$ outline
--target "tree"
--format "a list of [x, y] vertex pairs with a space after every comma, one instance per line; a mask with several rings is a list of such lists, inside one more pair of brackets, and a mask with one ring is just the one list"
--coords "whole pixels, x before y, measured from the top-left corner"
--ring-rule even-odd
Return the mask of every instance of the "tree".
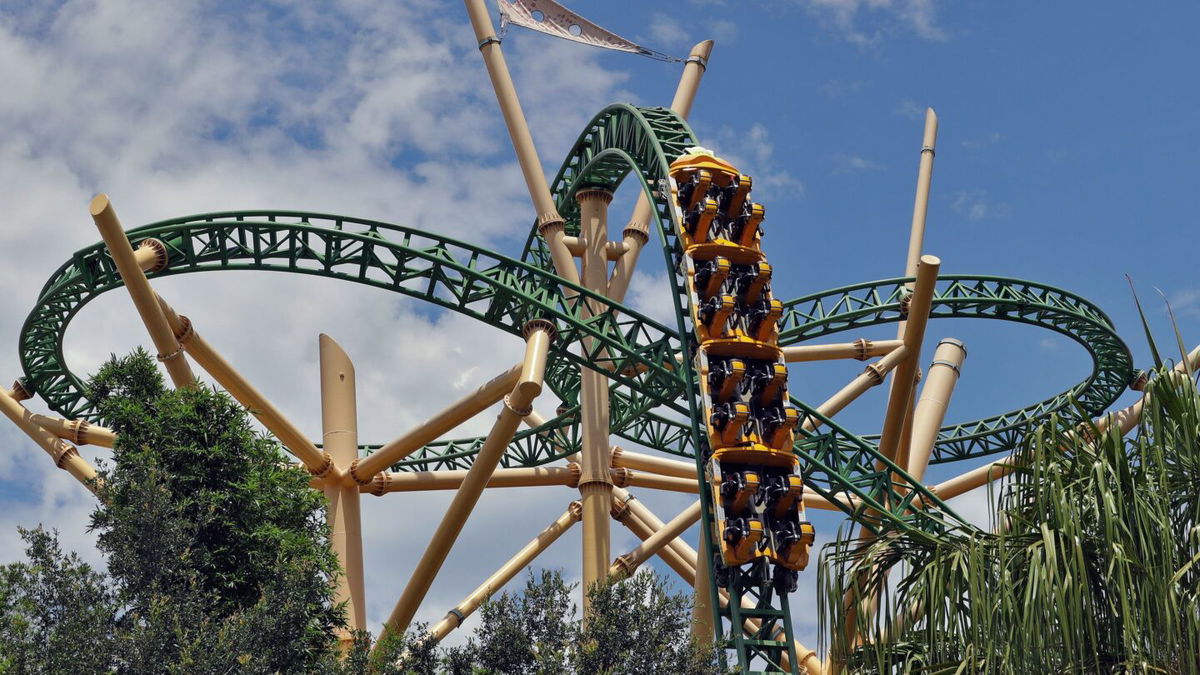
[[[858, 672], [1116, 673], [1123, 672], [1200, 673], [1200, 395], [1191, 376], [1162, 369], [1147, 387], [1148, 399], [1136, 437], [1124, 438], [1115, 427], [1102, 431], [1085, 416], [1055, 419], [1028, 435], [993, 518], [993, 532], [953, 531], [932, 535], [892, 533], [859, 550], [844, 542], [826, 554], [825, 632], [833, 639], [833, 654]], [[865, 646], [849, 647], [840, 628], [847, 619], [841, 593], [866, 574], [864, 593], [883, 597], [878, 619], [869, 622], [860, 615], [859, 632], [867, 637]], [[907, 563], [894, 588], [889, 587], [884, 572]]]
[[645, 673], [706, 674], [717, 672], [716, 651], [699, 645], [691, 636], [691, 599], [686, 593], [674, 593], [667, 583], [651, 572], [640, 573], [619, 583], [600, 584], [589, 590], [589, 612], [586, 623], [580, 621], [571, 598], [574, 586], [565, 583], [559, 571], [543, 571], [538, 575], [530, 574], [522, 594], [505, 593], [481, 607], [480, 624], [470, 644], [453, 654], [455, 672], [468, 672], [463, 664], [471, 662], [482, 672], [500, 675], [523, 673], [559, 673], [633, 675]]
[[104, 575], [85, 563], [75, 554], [63, 555], [56, 535], [41, 529], [28, 530], [21, 528], [20, 534], [26, 545], [25, 551], [26, 561], [0, 566], [0, 673], [38, 674], [42, 673], [101, 672], [107, 670], [112, 649], [112, 626], [118, 607]]
[[321, 494], [308, 488], [309, 475], [287, 461], [276, 442], [254, 430], [245, 411], [227, 395], [206, 387], [167, 389], [152, 359], [142, 349], [127, 357], [109, 360], [91, 380], [86, 391], [107, 424], [118, 433], [111, 468], [101, 469], [100, 503], [91, 520], [124, 611], [117, 624], [117, 664], [136, 672], [183, 671], [293, 672], [313, 668], [329, 651], [335, 627], [344, 622], [342, 609], [333, 605], [331, 581], [339, 566], [329, 547]]
[[90, 381], [86, 391], [107, 424], [118, 432], [111, 465], [101, 466], [100, 502], [90, 521], [108, 568], [107, 577], [60, 550], [54, 537], [41, 531], [25, 532], [28, 562], [0, 567], [0, 666], [20, 672], [252, 673], [305, 672], [334, 669], [334, 629], [345, 625], [344, 608], [334, 605], [331, 581], [340, 568], [329, 547], [323, 496], [309, 487], [309, 475], [286, 460], [277, 443], [254, 430], [245, 411], [225, 394], [202, 386], [169, 391], [150, 357], [142, 349], [127, 357], [110, 359]]

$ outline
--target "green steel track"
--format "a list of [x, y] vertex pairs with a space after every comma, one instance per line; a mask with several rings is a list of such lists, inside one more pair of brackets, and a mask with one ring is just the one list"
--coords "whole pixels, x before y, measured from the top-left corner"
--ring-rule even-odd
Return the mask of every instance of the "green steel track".
[[[575, 192], [584, 187], [617, 188], [629, 175], [651, 200], [677, 308], [676, 325], [668, 328], [622, 305], [565, 282], [555, 275], [545, 242], [532, 230], [522, 260], [511, 259], [477, 246], [398, 225], [333, 215], [288, 211], [237, 211], [192, 216], [150, 224], [127, 232], [132, 243], [155, 237], [167, 246], [170, 264], [151, 278], [207, 271], [244, 270], [307, 274], [378, 287], [457, 312], [514, 335], [532, 318], [553, 320], [559, 332], [547, 366], [546, 385], [563, 403], [557, 418], [513, 438], [502, 465], [537, 467], [579, 450], [579, 368], [591, 368], [611, 378], [611, 431], [629, 442], [683, 457], [697, 457], [697, 394], [690, 359], [676, 367], [675, 356], [690, 346], [688, 299], [678, 269], [677, 214], [670, 199], [667, 165], [695, 141], [688, 125], [670, 110], [617, 104], [603, 109], [585, 128], [550, 186], [569, 233], [579, 231]], [[1015, 449], [1029, 425], [1075, 402], [1090, 414], [1099, 414], [1116, 400], [1133, 378], [1131, 355], [1103, 311], [1081, 297], [1049, 286], [1003, 277], [949, 275], [939, 278], [930, 318], [978, 318], [1046, 327], [1079, 342], [1092, 357], [1092, 371], [1084, 381], [1051, 398], [1010, 412], [941, 429], [932, 462], [950, 462]], [[873, 438], [856, 435], [823, 417], [820, 433], [798, 434], [795, 446], [808, 487], [838, 504], [869, 530], [902, 529], [939, 530], [962, 523], [939, 500], [878, 452]], [[63, 338], [70, 321], [91, 300], [123, 285], [102, 243], [78, 251], [49, 278], [20, 333], [20, 353], [27, 384], [63, 417], [97, 420], [96, 413], [64, 359]], [[907, 279], [886, 279], [809, 295], [786, 302], [779, 343], [789, 345], [842, 332], [901, 320], [901, 297]], [[483, 440], [474, 438], [432, 443], [394, 467], [404, 472], [469, 467]], [[820, 417], [809, 403], [792, 399], [802, 416]], [[583, 296], [594, 309], [585, 317], [575, 296]], [[934, 507], [916, 508], [921, 500]]]
[[[504, 466], [537, 466], [578, 450], [578, 366], [605, 370], [613, 380], [613, 433], [628, 441], [685, 458], [696, 454], [688, 406], [679, 400], [686, 390], [685, 373], [664, 367], [681, 348], [680, 333], [578, 287], [574, 290], [607, 309], [586, 320], [564, 298], [542, 239], [531, 234], [523, 263], [444, 237], [385, 223], [330, 215], [282, 211], [247, 211], [200, 215], [159, 222], [129, 231], [133, 243], [152, 236], [167, 243], [171, 263], [155, 276], [228, 269], [290, 272], [344, 279], [393, 291], [454, 310], [516, 335], [526, 320], [538, 316], [554, 319], [563, 335], [548, 367], [548, 385], [564, 402], [564, 413], [539, 429], [520, 432], [510, 447]], [[1016, 446], [1028, 425], [1076, 400], [1090, 413], [1100, 413], [1120, 395], [1134, 374], [1129, 353], [1102, 310], [1079, 296], [1044, 285], [999, 277], [953, 275], [941, 277], [933, 304], [933, 318], [985, 318], [1043, 326], [1081, 343], [1094, 360], [1089, 378], [1048, 400], [992, 417], [942, 428], [932, 461], [947, 462], [1006, 451]], [[670, 111], [613, 104], [597, 115], [582, 133], [551, 186], [570, 231], [578, 228], [578, 210], [572, 194], [584, 184], [615, 188], [631, 173], [652, 198], [660, 231], [670, 232], [671, 212], [660, 191], [669, 161], [694, 142], [689, 127]], [[28, 381], [53, 409], [67, 418], [95, 418], [62, 354], [62, 339], [68, 323], [89, 300], [122, 284], [111, 261], [100, 243], [77, 252], [49, 278], [19, 337], [22, 363]], [[899, 297], [905, 279], [889, 279], [813, 294], [787, 302], [779, 343], [784, 345], [901, 319]], [[824, 494], [881, 497], [892, 490], [885, 472], [875, 472], [873, 442], [828, 423], [825, 432], [798, 440], [797, 451], [814, 470], [814, 488]], [[482, 440], [466, 439], [433, 443], [397, 466], [401, 471], [468, 467]], [[579, 355], [566, 348], [584, 334], [596, 337], [597, 354]], [[664, 250], [672, 267], [676, 250], [670, 238]], [[793, 400], [805, 414], [814, 415], [813, 406]], [[629, 375], [638, 364], [644, 373]]]

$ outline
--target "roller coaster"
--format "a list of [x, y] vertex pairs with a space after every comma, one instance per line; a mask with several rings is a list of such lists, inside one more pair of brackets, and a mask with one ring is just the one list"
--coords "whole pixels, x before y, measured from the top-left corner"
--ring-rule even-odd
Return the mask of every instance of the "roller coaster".
[[[994, 276], [938, 275], [940, 260], [921, 251], [938, 120], [927, 114], [906, 275], [787, 299], [774, 285], [762, 233], [772, 220], [752, 197], [752, 179], [699, 144], [685, 118], [709, 57], [711, 41], [693, 49], [671, 107], [607, 106], [588, 122], [551, 182], [546, 183], [483, 1], [467, 0], [469, 14], [538, 213], [520, 260], [430, 232], [372, 220], [297, 211], [233, 211], [182, 217], [124, 230], [106, 196], [93, 199], [90, 212], [104, 240], [75, 253], [48, 278], [18, 336], [23, 376], [0, 396], [2, 410], [64, 469], [91, 486], [97, 475], [76, 446], [116, 442], [64, 358], [63, 336], [78, 311], [103, 293], [126, 287], [175, 386], [192, 386], [191, 360], [249, 409], [313, 475], [313, 485], [329, 496], [333, 544], [346, 570], [337, 592], [350, 608], [350, 626], [366, 629], [358, 495], [444, 489], [456, 494], [383, 630], [406, 631], [483, 489], [510, 486], [568, 486], [580, 498], [431, 629], [440, 641], [576, 522], [582, 522], [584, 583], [625, 576], [656, 554], [695, 589], [697, 635], [715, 640], [742, 672], [832, 672], [838, 668], [795, 640], [789, 599], [820, 535], [805, 515], [808, 509], [840, 511], [868, 538], [890, 531], [935, 531], [969, 526], [943, 502], [1004, 474], [1001, 461], [934, 486], [922, 481], [927, 466], [1011, 452], [1029, 427], [1072, 404], [1097, 417], [1140, 380], [1128, 349], [1101, 308], [1072, 293], [1033, 282]], [[352, 363], [331, 338], [321, 339], [323, 444], [307, 438], [204, 339], [196, 326], [151, 289], [151, 279], [229, 269], [281, 272], [345, 280], [390, 291], [467, 316], [526, 341], [523, 361], [388, 444], [358, 444]], [[1049, 399], [987, 418], [943, 426], [945, 408], [967, 351], [959, 341], [942, 340], [918, 392], [920, 350], [929, 318], [987, 319], [1042, 327], [1073, 339], [1091, 355], [1092, 370], [1080, 383]], [[652, 229], [658, 233], [675, 305], [675, 325], [664, 325], [622, 303], [632, 274]], [[789, 365], [829, 359], [873, 360], [837, 394], [817, 406], [788, 394]], [[888, 404], [880, 436], [859, 436], [837, 424], [833, 415], [891, 374]], [[697, 494], [697, 503], [665, 523], [633, 497], [631, 488]], [[620, 240], [610, 240], [607, 220], [611, 196], [627, 181], [638, 194], [638, 205]], [[486, 437], [443, 440], [456, 426], [502, 402], [500, 414]], [[891, 322], [897, 325], [896, 340], [822, 343], [821, 338]], [[622, 522], [644, 541], [615, 560], [610, 551], [610, 520]], [[551, 420], [535, 414], [530, 404], [546, 388], [562, 403]], [[34, 414], [21, 401], [36, 395], [61, 418]], [[694, 549], [682, 536], [698, 521], [702, 526]], [[647, 452], [613, 446], [614, 439]]]

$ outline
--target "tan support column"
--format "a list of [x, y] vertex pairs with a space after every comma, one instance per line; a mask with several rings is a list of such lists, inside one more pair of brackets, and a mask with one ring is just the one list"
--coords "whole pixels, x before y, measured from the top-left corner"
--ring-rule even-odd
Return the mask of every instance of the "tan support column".
[[694, 463], [658, 457], [632, 451], [628, 451], [615, 445], [612, 450], [612, 464], [615, 466], [651, 472], [667, 476], [672, 476], [691, 480], [696, 483], [697, 477]]
[[[405, 472], [401, 473], [385, 472], [378, 473], [370, 484], [357, 487], [362, 492], [367, 492], [380, 496], [386, 493], [458, 489], [469, 474], [469, 470], [444, 470], [440, 471]], [[577, 466], [568, 467], [547, 466], [528, 468], [496, 469], [488, 481], [485, 487], [494, 488], [570, 485], [577, 484], [580, 474]]]
[[[319, 340], [320, 378], [322, 411], [323, 445], [337, 467], [345, 471], [357, 457], [358, 443], [355, 381], [355, 370], [349, 357], [339, 345], [325, 334], [320, 334]], [[331, 545], [343, 569], [335, 585], [335, 603], [347, 602], [349, 630], [367, 630], [359, 492], [357, 486], [330, 482], [323, 487], [328, 502], [327, 517], [331, 532]], [[349, 649], [354, 638], [349, 631], [340, 637], [342, 649]]]
[[[624, 231], [625, 254], [617, 261], [607, 285], [607, 296], [617, 302], [621, 302], [626, 295], [640, 252], [648, 240], [648, 232], [653, 213], [650, 201], [643, 191], [638, 197], [633, 214]], [[689, 115], [696, 92], [707, 66], [713, 45], [712, 39], [694, 45], [686, 62], [670, 108], [685, 120]]]
[[403, 435], [389, 442], [371, 454], [355, 461], [345, 478], [346, 482], [355, 481], [361, 485], [368, 485], [376, 474], [429, 443], [503, 399], [508, 391], [517, 383], [524, 365], [518, 364], [486, 383], [474, 392], [456, 402]]
[[61, 418], [29, 413], [29, 420], [55, 435], [76, 445], [85, 445], [90, 444], [108, 448], [112, 448], [116, 440], [116, 434], [112, 430], [102, 426], [94, 425], [85, 420], [66, 420]]
[[698, 521], [700, 517], [700, 502], [696, 501], [632, 551], [615, 559], [609, 570], [609, 575], [621, 578], [629, 577], [643, 562], [662, 548], [670, 541], [679, 537], [684, 532]]
[[[630, 496], [626, 499], [614, 494], [611, 513], [613, 518], [622, 524], [640, 539], [644, 541], [654, 534], [654, 530], [635, 514], [629, 505], [636, 502], [636, 498]], [[685, 555], [681, 555], [680, 550], [669, 545], [658, 549], [657, 554], [660, 559], [691, 585], [696, 584], [696, 569], [694, 563], [695, 558], [694, 551], [690, 563]], [[677, 539], [672, 544], [682, 541]]]
[[708, 555], [697, 555], [696, 562], [696, 574], [692, 583], [694, 590], [692, 636], [699, 644], [709, 644], [715, 639], [716, 629], [714, 618], [712, 574], [711, 562]]
[[919, 168], [910, 233], [910, 239], [906, 261], [905, 276], [915, 276], [920, 261], [926, 224], [938, 126], [938, 117], [932, 108], [926, 108], [925, 123]]
[[573, 284], [580, 280], [572, 258], [561, 239], [565, 233], [562, 219], [555, 206], [531, 135], [489, 14], [484, 0], [464, 0], [475, 35], [512, 142], [532, 201], [538, 216], [539, 230], [547, 242], [558, 275]]
[[140, 269], [147, 274], [158, 272], [166, 268], [169, 262], [169, 256], [165, 245], [158, 239], [151, 238], [140, 241], [138, 248], [134, 250], [134, 258]]
[[903, 339], [906, 350], [904, 357], [896, 367], [893, 385], [890, 393], [879, 446], [880, 453], [890, 459], [895, 459], [906, 414], [911, 410], [911, 397], [917, 374], [919, 354], [931, 308], [931, 304], [941, 260], [934, 256], [928, 255], [920, 258], [913, 293], [910, 299], [908, 314], [903, 333]]
[[886, 355], [904, 345], [902, 340], [891, 340], [873, 341], [861, 338], [853, 342], [819, 345], [806, 345], [786, 347], [782, 348], [783, 355], [786, 362], [803, 362], [845, 359], [855, 359], [864, 361], [869, 358]]
[[99, 193], [91, 201], [89, 210], [133, 302], [150, 335], [158, 354], [176, 388], [193, 386], [194, 377], [178, 342], [159, 307], [152, 289], [136, 259], [134, 252], [107, 196]]
[[[581, 462], [582, 474], [579, 486], [583, 508], [583, 595], [584, 617], [589, 604], [588, 591], [593, 585], [606, 579], [610, 560], [610, 507], [613, 484], [610, 472], [609, 407], [609, 382], [606, 376], [589, 368], [580, 367], [580, 391], [582, 438]], [[607, 240], [607, 208], [613, 196], [609, 191], [597, 189], [584, 189], [575, 194], [580, 206], [581, 235], [587, 242], [581, 261], [582, 283], [585, 288], [604, 294], [607, 284], [607, 261], [603, 251]], [[584, 316], [591, 316], [597, 308], [585, 306]], [[581, 348], [590, 350], [591, 345], [585, 341]]]
[[95, 494], [97, 490], [96, 483], [97, 475], [95, 469], [81, 457], [75, 447], [34, 423], [31, 419], [32, 415], [13, 395], [10, 391], [0, 389], [0, 411], [37, 444], [54, 460], [56, 467], [66, 471], [82, 483]]
[[939, 342], [914, 412], [910, 449], [911, 457], [899, 458], [898, 464], [905, 469], [918, 482], [922, 481], [940, 428], [942, 424], [966, 355], [966, 349], [961, 341], [948, 338]]
[[[908, 348], [902, 344], [875, 363], [869, 364], [865, 367], [863, 372], [817, 408], [817, 412], [826, 417], [831, 417], [839, 412], [869, 389], [882, 383], [887, 374], [900, 363], [905, 360], [908, 353]], [[802, 428], [807, 431], [814, 431], [820, 427], [820, 421], [815, 418], [809, 418], [804, 421]]]
[[562, 535], [581, 519], [582, 509], [580, 502], [574, 500], [565, 512], [532, 540], [499, 569], [472, 592], [431, 629], [430, 634], [435, 642], [439, 642], [455, 629], [485, 601], [511, 581], [516, 574], [526, 567]]
[[550, 322], [538, 319], [525, 326], [527, 344], [522, 368], [517, 383], [505, 399], [504, 405], [465, 479], [453, 499], [385, 625], [380, 638], [381, 643], [386, 635], [403, 633], [407, 629], [460, 532], [523, 418], [530, 413], [532, 400], [541, 392], [549, 345], [554, 335], [554, 328]]
[[341, 470], [335, 467], [329, 454], [322, 451], [259, 392], [198, 333], [188, 317], [180, 315], [160, 297], [156, 296], [156, 300], [174, 335], [183, 349], [236, 400], [261, 422], [287, 449], [301, 461], [309, 472], [319, 478], [338, 478]]

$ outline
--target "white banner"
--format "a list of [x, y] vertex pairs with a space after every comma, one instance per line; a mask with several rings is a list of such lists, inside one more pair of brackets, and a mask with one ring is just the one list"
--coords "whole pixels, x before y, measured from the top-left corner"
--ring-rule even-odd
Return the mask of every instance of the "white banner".
[[608, 31], [552, 0], [497, 0], [501, 16], [501, 27], [512, 24], [561, 38], [602, 48], [639, 54], [662, 60], [675, 61], [682, 60], [645, 48]]

